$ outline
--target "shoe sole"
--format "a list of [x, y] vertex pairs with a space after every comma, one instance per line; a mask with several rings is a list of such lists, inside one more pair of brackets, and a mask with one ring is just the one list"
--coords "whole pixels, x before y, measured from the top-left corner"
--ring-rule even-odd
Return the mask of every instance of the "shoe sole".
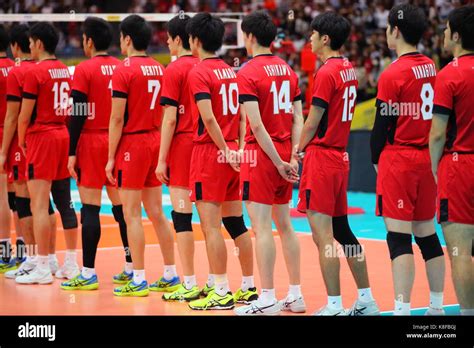
[[286, 309], [281, 309], [284, 311], [295, 313], [305, 313], [306, 311], [306, 307], [302, 307], [292, 308], [291, 307]]
[[234, 309], [235, 305], [234, 303], [233, 305], [229, 306], [217, 306], [206, 308], [192, 307], [191, 305], [187, 305], [190, 306], [188, 307], [194, 310], [203, 310], [201, 311], [210, 310], [230, 310]]
[[136, 292], [132, 293], [128, 293], [124, 294], [120, 293], [115, 293], [114, 291], [114, 295], [118, 297], [146, 297], [149, 295], [149, 291], [148, 290], [146, 291]]
[[78, 290], [79, 291], [90, 291], [97, 290], [99, 287], [98, 283], [97, 285], [91, 286], [92, 285], [80, 287], [66, 287], [60, 286], [61, 289], [68, 291]]
[[50, 280], [43, 281], [27, 282], [23, 282], [25, 283], [19, 282], [18, 281], [15, 283], [19, 284], [24, 285], [35, 285], [33, 284], [45, 285], [52, 284], [54, 281], [54, 279]]

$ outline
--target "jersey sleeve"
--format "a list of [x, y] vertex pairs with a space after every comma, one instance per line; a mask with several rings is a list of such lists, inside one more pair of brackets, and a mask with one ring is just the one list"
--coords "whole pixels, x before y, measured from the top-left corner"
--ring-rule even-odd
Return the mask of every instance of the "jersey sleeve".
[[189, 75], [189, 81], [191, 92], [194, 97], [196, 102], [200, 100], [211, 99], [211, 92], [209, 82], [211, 81], [207, 81], [202, 72], [194, 68]]
[[79, 64], [76, 68], [74, 72], [74, 75], [72, 81], [72, 89], [87, 95], [89, 92], [89, 80], [87, 72], [83, 64]]
[[7, 101], [15, 101], [20, 102], [22, 97], [21, 89], [17, 74], [16, 75], [15, 71], [11, 71], [7, 78], [7, 92], [6, 90], [7, 97]]
[[39, 71], [36, 70], [38, 69], [31, 68], [25, 73], [25, 77], [23, 89], [23, 93], [22, 97], [28, 99], [36, 99], [38, 95], [39, 89], [39, 84], [38, 75]]
[[163, 86], [160, 100], [160, 104], [164, 106], [167, 105], [178, 107], [181, 93], [182, 83], [182, 76], [174, 67], [174, 65], [170, 65], [164, 70], [163, 81]]
[[237, 79], [239, 94], [239, 103], [243, 104], [244, 102], [253, 101], [258, 101], [258, 96], [256, 84], [248, 68], [244, 68], [244, 69], [240, 71], [237, 75]]
[[377, 95], [376, 99], [384, 103], [389, 103], [389, 101], [398, 101], [399, 89], [398, 79], [391, 71], [385, 70], [381, 75], [378, 82]]
[[314, 85], [312, 99], [312, 105], [321, 107], [327, 109], [330, 100], [335, 91], [335, 87], [336, 89], [334, 78], [327, 69], [323, 69], [321, 68], [316, 75], [314, 82]]
[[117, 66], [113, 73], [112, 78], [112, 87], [113, 91], [112, 93], [112, 97], [121, 98], [126, 98], [128, 97], [129, 89], [129, 80], [127, 75], [123, 66]]
[[448, 69], [444, 69], [437, 75], [435, 84], [434, 97], [434, 101], [433, 114], [439, 114], [450, 115], [453, 108], [454, 91], [456, 90], [454, 82], [451, 78], [453, 73], [450, 73]]

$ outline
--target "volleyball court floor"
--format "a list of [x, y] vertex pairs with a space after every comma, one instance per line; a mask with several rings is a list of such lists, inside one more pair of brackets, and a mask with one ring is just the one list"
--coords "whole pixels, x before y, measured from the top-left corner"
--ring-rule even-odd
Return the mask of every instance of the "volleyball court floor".
[[[139, 298], [120, 298], [112, 295], [113, 288], [118, 285], [112, 283], [112, 276], [121, 271], [124, 263], [124, 253], [118, 229], [111, 212], [111, 205], [104, 191], [101, 213], [102, 232], [96, 262], [96, 268], [99, 279], [99, 289], [95, 291], [64, 291], [59, 288], [61, 280], [57, 280], [51, 285], [17, 285], [10, 279], [0, 276], [0, 315], [232, 315], [234, 311], [194, 311], [188, 308], [187, 302], [166, 302], [161, 299], [161, 293], [150, 292], [149, 297]], [[375, 217], [375, 194], [350, 192], [348, 196], [349, 206], [359, 208], [360, 214], [349, 215], [349, 221], [352, 229], [365, 249], [371, 288], [383, 315], [392, 315], [394, 296], [390, 261], [385, 238], [385, 230], [382, 218]], [[311, 314], [326, 303], [326, 292], [319, 267], [318, 254], [312, 239], [309, 225], [305, 217], [293, 217], [292, 223], [300, 241], [301, 251], [301, 280], [302, 290], [307, 306], [307, 314]], [[414, 245], [416, 273], [411, 302], [413, 315], [423, 315], [429, 303], [429, 289], [423, 260], [418, 248]], [[148, 283], [154, 282], [161, 276], [163, 263], [158, 242], [150, 222], [143, 211], [143, 221], [146, 238], [146, 272]], [[199, 286], [202, 287], [207, 278], [208, 268], [205, 246], [196, 210], [193, 215], [193, 225], [196, 242], [195, 255], [195, 270]], [[223, 229], [228, 251], [228, 274], [231, 290], [236, 291], [241, 282], [241, 271], [234, 245], [227, 232]], [[278, 299], [284, 298], [288, 289], [288, 279], [279, 238], [275, 231], [277, 250], [277, 258], [275, 270], [275, 286]], [[344, 307], [350, 307], [357, 297], [357, 290], [346, 261], [341, 257], [341, 288]], [[445, 295], [444, 299], [446, 314], [457, 315], [459, 311], [451, 278], [449, 262], [445, 251], [446, 263]], [[58, 228], [57, 251], [59, 262], [63, 262], [65, 245], [62, 231]], [[163, 204], [165, 213], [169, 220], [172, 209], [167, 188], [163, 186]], [[72, 196], [77, 212], [81, 207], [77, 187], [72, 183]], [[178, 273], [182, 275], [178, 252], [175, 244], [175, 254]], [[440, 227], [436, 223], [436, 229], [445, 250], [445, 244]], [[260, 290], [260, 285], [256, 263], [254, 263], [256, 285]], [[82, 265], [82, 253], [78, 245], [78, 262]], [[245, 219], [248, 227], [250, 222], [244, 208]], [[296, 204], [297, 194], [296, 189], [293, 193], [294, 204]], [[57, 226], [61, 226], [59, 218]]]

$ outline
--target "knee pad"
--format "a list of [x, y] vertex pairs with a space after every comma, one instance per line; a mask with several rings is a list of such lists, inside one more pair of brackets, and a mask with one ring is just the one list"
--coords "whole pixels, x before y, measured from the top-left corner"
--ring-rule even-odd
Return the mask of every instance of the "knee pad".
[[438, 236], [437, 237], [436, 233], [429, 236], [423, 237], [415, 237], [415, 241], [419, 247], [421, 251], [423, 258], [426, 262], [436, 257], [444, 255]]
[[114, 218], [115, 221], [120, 224], [125, 223], [124, 215], [123, 210], [123, 206], [121, 205], [115, 205], [112, 207], [112, 211]]
[[62, 223], [64, 229], [70, 229], [78, 227], [78, 223], [75, 211], [72, 205], [70, 190], [70, 179], [68, 178], [63, 180], [53, 181], [52, 188], [51, 190], [54, 202], [60, 214]]
[[343, 248], [346, 257], [353, 257], [358, 255], [363, 252], [362, 248], [358, 240], [353, 233], [349, 225], [347, 215], [343, 215], [345, 216], [333, 217], [332, 220], [333, 234], [334, 238]]
[[248, 231], [246, 227], [244, 222], [243, 215], [241, 216], [234, 216], [221, 218], [226, 229], [233, 240], [237, 239], [239, 236]]
[[406, 254], [413, 254], [412, 243], [412, 238], [411, 234], [407, 234], [403, 233], [389, 231], [387, 235], [387, 242], [390, 254], [391, 261], [397, 257]]
[[14, 212], [17, 211], [16, 202], [16, 196], [15, 192], [8, 192], [8, 202], [10, 210]]
[[99, 214], [100, 210], [100, 206], [91, 205], [87, 204], [83, 204], [82, 208], [81, 209], [81, 223], [83, 227], [94, 228], [99, 228], [100, 230], [100, 218]]
[[172, 218], [174, 227], [176, 231], [176, 233], [193, 231], [192, 226], [192, 213], [180, 213], [173, 210], [171, 213]]
[[32, 215], [30, 204], [30, 198], [28, 198], [20, 197], [16, 196], [16, 204], [18, 216], [19, 219], [28, 218], [26, 217], [31, 217]]

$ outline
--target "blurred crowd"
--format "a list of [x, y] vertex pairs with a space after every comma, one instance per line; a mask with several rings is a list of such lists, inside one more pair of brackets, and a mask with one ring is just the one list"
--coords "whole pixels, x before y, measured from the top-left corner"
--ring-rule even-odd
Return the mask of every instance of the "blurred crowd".
[[[72, 11], [79, 13], [115, 13], [119, 12], [136, 13], [176, 13], [180, 11], [193, 12], [205, 11], [227, 13], [247, 13], [260, 9], [267, 9], [280, 30], [273, 50], [285, 59], [299, 75], [303, 91], [308, 83], [308, 73], [307, 68], [302, 67], [302, 52], [309, 49], [307, 45], [311, 32], [310, 21], [320, 13], [327, 11], [336, 11], [346, 17], [352, 25], [350, 37], [344, 49], [344, 53], [356, 68], [359, 79], [359, 99], [364, 100], [374, 96], [379, 75], [394, 58], [394, 53], [389, 50], [386, 44], [385, 30], [387, 25], [389, 10], [393, 5], [406, 1], [396, 0], [360, 0], [356, 1], [340, 0], [175, 0], [168, 1], [155, 0], [112, 0], [1, 0], [0, 13], [68, 13]], [[438, 67], [443, 67], [451, 58], [442, 49], [443, 35], [447, 16], [452, 9], [470, 2], [469, 0], [416, 0], [408, 2], [416, 4], [424, 10], [429, 20], [429, 27], [419, 46], [419, 51], [433, 58]], [[56, 23], [61, 33], [61, 41], [59, 47], [62, 56], [80, 55], [81, 37], [79, 23], [69, 22]], [[154, 23], [154, 33], [151, 50], [155, 52], [166, 51], [166, 31], [164, 23]], [[245, 61], [245, 51], [241, 49], [229, 49], [220, 52], [231, 65]], [[237, 42], [235, 26], [229, 25], [225, 43], [231, 45]]]

